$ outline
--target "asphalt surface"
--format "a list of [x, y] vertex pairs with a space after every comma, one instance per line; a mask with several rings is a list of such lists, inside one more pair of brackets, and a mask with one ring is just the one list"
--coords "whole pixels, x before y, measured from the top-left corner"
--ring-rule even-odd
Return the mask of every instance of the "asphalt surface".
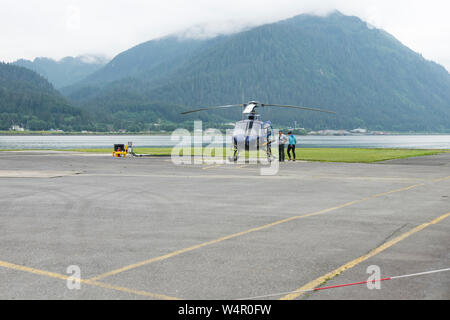
[[[357, 164], [306, 162], [282, 163], [276, 176], [261, 176], [259, 164], [193, 164], [175, 165], [166, 157], [114, 159], [109, 155], [45, 152], [0, 152], [0, 299], [239, 299], [257, 297], [261, 299], [450, 299], [450, 272], [445, 272], [381, 282], [381, 289], [368, 290], [366, 284], [291, 295], [287, 294], [300, 288], [337, 285], [368, 280], [367, 268], [372, 265], [379, 266], [382, 278], [450, 267], [450, 217], [444, 215], [450, 213], [450, 154], [388, 161], [374, 164]], [[72, 265], [80, 267], [82, 281], [80, 289], [67, 289], [67, 268]]]

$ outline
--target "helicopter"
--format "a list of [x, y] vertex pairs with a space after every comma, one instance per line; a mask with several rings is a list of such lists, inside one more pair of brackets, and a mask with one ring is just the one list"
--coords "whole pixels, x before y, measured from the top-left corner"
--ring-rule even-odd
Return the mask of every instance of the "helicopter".
[[232, 161], [236, 162], [239, 157], [239, 149], [243, 146], [245, 151], [254, 150], [260, 151], [261, 146], [265, 151], [269, 162], [273, 160], [271, 145], [275, 138], [273, 134], [273, 127], [269, 119], [266, 123], [260, 119], [260, 115], [256, 112], [257, 108], [271, 107], [284, 108], [289, 108], [313, 111], [335, 114], [335, 112], [321, 109], [297, 106], [273, 104], [266, 104], [255, 101], [250, 101], [246, 104], [241, 104], [217, 106], [203, 108], [182, 112], [183, 115], [202, 111], [218, 109], [223, 109], [239, 107], [243, 108], [243, 120], [236, 122], [232, 137], [233, 143]]

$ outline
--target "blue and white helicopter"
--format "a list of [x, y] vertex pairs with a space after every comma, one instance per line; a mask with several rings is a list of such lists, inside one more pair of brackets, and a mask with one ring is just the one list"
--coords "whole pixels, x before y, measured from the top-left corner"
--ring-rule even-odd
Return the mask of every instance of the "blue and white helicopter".
[[270, 120], [265, 122], [260, 120], [260, 116], [256, 111], [257, 108], [271, 107], [290, 108], [329, 113], [335, 113], [335, 112], [314, 108], [287, 105], [265, 104], [255, 101], [251, 101], [246, 104], [227, 105], [203, 108], [187, 111], [180, 114], [188, 114], [201, 111], [217, 109], [222, 109], [238, 107], [243, 107], [243, 120], [236, 122], [232, 137], [233, 141], [233, 161], [237, 161], [239, 157], [239, 149], [245, 149], [245, 151], [254, 150], [259, 151], [262, 146], [265, 150], [269, 161], [273, 159], [272, 155], [271, 144], [275, 138], [273, 135], [273, 128]]

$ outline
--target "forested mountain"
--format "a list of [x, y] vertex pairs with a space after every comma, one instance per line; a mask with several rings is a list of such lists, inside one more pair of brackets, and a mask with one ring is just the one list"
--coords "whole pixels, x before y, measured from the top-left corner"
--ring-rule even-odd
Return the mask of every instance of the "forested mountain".
[[[189, 107], [238, 103], [252, 99], [268, 103], [292, 104], [324, 108], [338, 112], [337, 116], [292, 110], [264, 110], [265, 116], [281, 124], [291, 124], [295, 119], [299, 125], [313, 129], [347, 129], [362, 127], [374, 130], [417, 131], [441, 131], [450, 129], [450, 75], [443, 67], [424, 58], [406, 47], [385, 31], [371, 27], [356, 17], [346, 16], [336, 12], [325, 17], [302, 15], [277, 23], [265, 25], [232, 35], [203, 40], [181, 40], [174, 36], [148, 42], [123, 52], [104, 67], [75, 85], [62, 90], [75, 103], [88, 110], [120, 110], [128, 117], [140, 118], [139, 114], [146, 112], [154, 113], [152, 107], [156, 101], [161, 108], [174, 104], [184, 109]], [[194, 115], [205, 120], [239, 119], [240, 115], [238, 111], [221, 111]], [[167, 111], [167, 120], [180, 121], [179, 116]]]
[[168, 73], [176, 69], [187, 59], [191, 57], [193, 53], [204, 46], [205, 41], [201, 40], [187, 39], [180, 39], [176, 37], [166, 37], [168, 38], [159, 39], [143, 43], [119, 54], [103, 68], [86, 78], [82, 83], [102, 84], [125, 78], [130, 78], [134, 77], [142, 79], [150, 79], [163, 76]]
[[[86, 61], [86, 57], [66, 58], [58, 62], [40, 57], [32, 62], [21, 60], [15, 63], [37, 71], [42, 77], [31, 71], [16, 66], [0, 64], [0, 129], [6, 129], [13, 124], [22, 124], [31, 129], [50, 129], [77, 130], [83, 128], [91, 130], [126, 129], [133, 131], [158, 128], [167, 130], [186, 125], [196, 119], [201, 119], [213, 126], [240, 119], [240, 110], [221, 110], [184, 116], [179, 113], [192, 107], [239, 103], [254, 99], [266, 103], [292, 104], [323, 108], [337, 112], [333, 115], [294, 110], [262, 110], [263, 118], [272, 120], [277, 125], [292, 125], [295, 120], [297, 125], [311, 129], [348, 129], [363, 127], [373, 130], [406, 131], [450, 131], [450, 75], [443, 67], [424, 58], [406, 47], [385, 31], [371, 27], [356, 17], [346, 16], [336, 12], [325, 17], [302, 15], [276, 23], [265, 25], [235, 34], [206, 39], [188, 39], [172, 36], [146, 42], [121, 53], [104, 66], [102, 61]], [[59, 86], [70, 102], [60, 95], [43, 77]]]
[[71, 85], [83, 79], [103, 67], [108, 61], [104, 58], [96, 56], [80, 56], [76, 57], [66, 57], [58, 61], [47, 58], [35, 58], [33, 61], [21, 59], [13, 63], [13, 64], [27, 68], [38, 73], [48, 80], [55, 88], [59, 88]]
[[56, 128], [70, 131], [75, 130], [89, 129], [94, 130], [95, 128], [90, 117], [86, 115], [86, 112], [78, 108], [71, 106], [63, 96], [57, 91], [53, 87], [46, 79], [34, 72], [25, 68], [9, 64], [0, 63], [0, 130], [7, 130], [13, 125], [19, 125], [31, 130], [47, 130], [52, 128]]

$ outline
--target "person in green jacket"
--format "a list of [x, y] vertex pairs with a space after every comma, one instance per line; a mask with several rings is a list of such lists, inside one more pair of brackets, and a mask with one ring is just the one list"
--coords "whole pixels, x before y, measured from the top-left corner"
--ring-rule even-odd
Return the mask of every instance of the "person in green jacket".
[[289, 137], [288, 141], [288, 145], [287, 154], [288, 152], [289, 161], [291, 161], [291, 151], [292, 151], [293, 156], [292, 160], [295, 161], [296, 157], [295, 153], [296, 139], [292, 132], [288, 132]]

